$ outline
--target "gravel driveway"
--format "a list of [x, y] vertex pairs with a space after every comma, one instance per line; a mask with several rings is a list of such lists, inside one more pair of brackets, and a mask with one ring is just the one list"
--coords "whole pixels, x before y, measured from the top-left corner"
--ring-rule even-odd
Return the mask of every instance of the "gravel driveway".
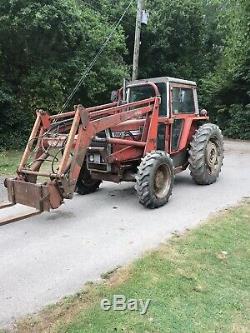
[[116, 266], [125, 264], [142, 255], [144, 251], [152, 248], [168, 238], [175, 231], [183, 231], [187, 228], [195, 227], [211, 213], [236, 203], [244, 197], [250, 196], [250, 143], [242, 142], [226, 141], [226, 156], [222, 174], [218, 182], [210, 186], [198, 186], [193, 183], [188, 171], [176, 176], [174, 191], [170, 201], [166, 206], [156, 210], [148, 210], [139, 205], [132, 184], [128, 183], [117, 185], [110, 183], [105, 183], [99, 192], [85, 197], [77, 196], [56, 211], [13, 224], [0, 227], [0, 326], [8, 324], [16, 318], [39, 310], [44, 306], [80, 289], [86, 281], [99, 279], [101, 273], [108, 271]]

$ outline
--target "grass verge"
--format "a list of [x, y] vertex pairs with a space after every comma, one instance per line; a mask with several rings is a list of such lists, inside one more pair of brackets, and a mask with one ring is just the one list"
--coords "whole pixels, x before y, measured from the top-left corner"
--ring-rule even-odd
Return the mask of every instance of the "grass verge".
[[19, 165], [22, 154], [22, 151], [12, 150], [8, 151], [0, 151], [0, 176], [6, 176], [15, 175], [18, 165]]
[[[128, 267], [119, 269], [115, 272], [107, 274], [105, 282], [99, 285], [88, 284], [85, 289], [74, 296], [63, 300], [59, 303], [49, 307], [36, 316], [31, 317], [17, 323], [16, 331], [22, 333], [34, 332], [101, 333], [109, 332], [164, 333], [210, 333], [214, 332], [227, 333], [250, 333], [250, 285], [249, 281], [250, 273], [250, 251], [249, 247], [250, 239], [250, 201], [238, 207], [227, 210], [212, 218], [203, 226], [180, 237], [175, 237], [152, 252], [146, 255]], [[100, 301], [104, 298], [112, 299], [113, 295], [124, 295], [128, 298], [151, 299], [152, 301], [147, 314], [143, 316], [136, 312], [122, 311], [103, 311], [100, 307]]]
[[[4, 177], [5, 176], [14, 176], [16, 175], [16, 171], [20, 163], [24, 150], [21, 151], [17, 150], [10, 150], [6, 151], [0, 151], [0, 176]], [[51, 162], [47, 161], [49, 162], [44, 162], [43, 166], [41, 167], [40, 171], [47, 172], [51, 172]], [[38, 183], [39, 181], [43, 182], [48, 179], [44, 177], [38, 177]], [[58, 163], [54, 163], [54, 168], [58, 167]], [[53, 152], [51, 149], [51, 153], [53, 157]]]

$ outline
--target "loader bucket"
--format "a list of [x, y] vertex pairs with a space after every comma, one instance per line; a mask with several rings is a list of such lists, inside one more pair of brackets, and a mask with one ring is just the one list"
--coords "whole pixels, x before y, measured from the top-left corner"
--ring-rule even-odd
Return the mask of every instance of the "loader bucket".
[[10, 203], [15, 204], [21, 204], [30, 207], [34, 208], [42, 212], [45, 211], [50, 211], [51, 208], [54, 209], [59, 207], [62, 203], [62, 199], [59, 193], [56, 188], [53, 184], [43, 185], [45, 184], [36, 184], [15, 179], [5, 179], [5, 185], [8, 191], [8, 198]]

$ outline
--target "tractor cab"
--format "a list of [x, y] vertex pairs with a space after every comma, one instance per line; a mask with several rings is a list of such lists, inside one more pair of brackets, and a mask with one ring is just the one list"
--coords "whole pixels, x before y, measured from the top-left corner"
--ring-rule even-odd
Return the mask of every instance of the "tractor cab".
[[[107, 156], [107, 151], [111, 154], [115, 154], [121, 151], [125, 154], [127, 150], [123, 151], [124, 146], [122, 140], [126, 140], [127, 145], [130, 141], [134, 145], [138, 142], [148, 140], [145, 133], [149, 131], [148, 125], [151, 121], [151, 130], [155, 137], [154, 149], [167, 152], [171, 156], [175, 168], [175, 172], [180, 172], [188, 166], [188, 147], [193, 135], [198, 127], [208, 120], [208, 117], [200, 117], [198, 108], [197, 87], [195, 82], [167, 77], [162, 77], [143, 80], [139, 80], [131, 82], [119, 90], [116, 94], [112, 93], [112, 96], [116, 96], [118, 105], [123, 105], [128, 112], [132, 109], [140, 108], [149, 100], [151, 104], [154, 98], [158, 100], [158, 106], [157, 115], [144, 114], [140, 115], [138, 120], [131, 120], [112, 127], [97, 135], [88, 151], [87, 158], [87, 169], [96, 177], [104, 178], [103, 174], [98, 176], [95, 172], [102, 172], [112, 174], [116, 174], [116, 164], [115, 160], [112, 164], [106, 162], [105, 153]], [[137, 166], [135, 161], [136, 153], [133, 153], [132, 162], [128, 156], [125, 162], [124, 169], [126, 169], [126, 164], [131, 163], [135, 166]], [[106, 147], [100, 150], [100, 145]], [[124, 179], [122, 175], [118, 180]], [[111, 144], [107, 145], [107, 139]], [[119, 157], [119, 161], [124, 160]]]
[[146, 85], [149, 83], [153, 83], [157, 86], [159, 93], [161, 97], [161, 104], [159, 114], [160, 117], [171, 117], [175, 115], [182, 114], [199, 114], [198, 105], [197, 91], [197, 87], [195, 82], [167, 77], [159, 78], [135, 81], [131, 86], [132, 87], [128, 86], [127, 96], [127, 100], [129, 103], [134, 102], [155, 96], [155, 92], [151, 85]]
[[[155, 97], [156, 93], [152, 83], [157, 87], [159, 95], [161, 99], [159, 110], [158, 132], [157, 139], [157, 149], [169, 152], [173, 159], [175, 167], [182, 167], [187, 159], [187, 145], [195, 131], [197, 124], [193, 125], [193, 118], [199, 119], [199, 112], [197, 92], [197, 86], [195, 82], [191, 81], [167, 77], [162, 77], [143, 80], [138, 80], [133, 82], [127, 86], [126, 101], [128, 103], [132, 103], [150, 98]], [[174, 156], [182, 150], [184, 154], [178, 154], [178, 158]]]

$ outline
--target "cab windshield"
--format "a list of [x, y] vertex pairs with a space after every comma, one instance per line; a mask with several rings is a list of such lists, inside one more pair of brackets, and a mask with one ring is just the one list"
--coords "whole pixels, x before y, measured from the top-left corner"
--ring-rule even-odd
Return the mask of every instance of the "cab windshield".
[[[129, 95], [128, 93], [129, 99], [129, 103], [140, 101], [146, 99], [153, 97], [155, 97], [155, 92], [153, 88], [149, 85], [145, 85], [143, 86], [133, 87], [129, 89]], [[160, 116], [166, 116], [167, 114], [167, 90], [166, 83], [156, 83], [157, 88], [158, 87], [161, 98], [160, 112]]]

